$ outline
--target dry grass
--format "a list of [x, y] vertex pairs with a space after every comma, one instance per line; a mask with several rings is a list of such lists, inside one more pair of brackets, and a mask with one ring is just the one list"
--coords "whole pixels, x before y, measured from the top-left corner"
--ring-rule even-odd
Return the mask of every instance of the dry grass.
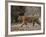
[[11, 26], [11, 31], [27, 31], [36, 30], [40, 30], [41, 28], [41, 26], [35, 23], [34, 27], [32, 23], [28, 23], [27, 25], [24, 25], [21, 27], [22, 24], [16, 24], [18, 25], [15, 24]]

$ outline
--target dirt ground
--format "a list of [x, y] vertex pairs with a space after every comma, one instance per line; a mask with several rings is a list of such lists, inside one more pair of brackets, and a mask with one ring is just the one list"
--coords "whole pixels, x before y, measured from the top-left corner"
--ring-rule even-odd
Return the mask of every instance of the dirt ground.
[[27, 25], [24, 25], [21, 27], [22, 24], [12, 24], [11, 27], [11, 31], [27, 31], [36, 30], [40, 30], [41, 29], [41, 25], [39, 25], [35, 23], [34, 27], [32, 23], [28, 23]]

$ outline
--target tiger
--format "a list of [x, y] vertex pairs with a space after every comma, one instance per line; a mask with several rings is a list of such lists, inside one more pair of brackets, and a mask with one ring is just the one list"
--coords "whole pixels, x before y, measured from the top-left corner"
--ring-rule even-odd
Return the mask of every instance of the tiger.
[[21, 28], [23, 25], [27, 25], [27, 23], [32, 23], [34, 27], [35, 23], [36, 23], [40, 25], [41, 24], [38, 16], [30, 16], [32, 17], [26, 16], [19, 16], [18, 19], [19, 17], [19, 22], [22, 22]]

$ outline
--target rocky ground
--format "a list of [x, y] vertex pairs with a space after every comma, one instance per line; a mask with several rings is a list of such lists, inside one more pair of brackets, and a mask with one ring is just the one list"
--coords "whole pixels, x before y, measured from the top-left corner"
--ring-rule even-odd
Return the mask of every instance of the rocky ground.
[[28, 23], [27, 25], [24, 25], [21, 27], [22, 24], [12, 24], [11, 27], [11, 31], [27, 31], [36, 30], [40, 30], [41, 28], [41, 26], [35, 23], [34, 27], [32, 23]]

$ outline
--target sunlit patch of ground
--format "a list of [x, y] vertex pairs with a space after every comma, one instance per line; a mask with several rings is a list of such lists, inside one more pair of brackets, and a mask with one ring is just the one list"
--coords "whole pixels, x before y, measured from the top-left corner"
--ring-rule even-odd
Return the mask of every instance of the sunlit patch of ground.
[[11, 27], [11, 31], [27, 31], [36, 30], [40, 30], [41, 29], [41, 25], [39, 25], [35, 23], [34, 27], [32, 23], [28, 23], [27, 25], [24, 25], [21, 27], [22, 24], [13, 24]]

